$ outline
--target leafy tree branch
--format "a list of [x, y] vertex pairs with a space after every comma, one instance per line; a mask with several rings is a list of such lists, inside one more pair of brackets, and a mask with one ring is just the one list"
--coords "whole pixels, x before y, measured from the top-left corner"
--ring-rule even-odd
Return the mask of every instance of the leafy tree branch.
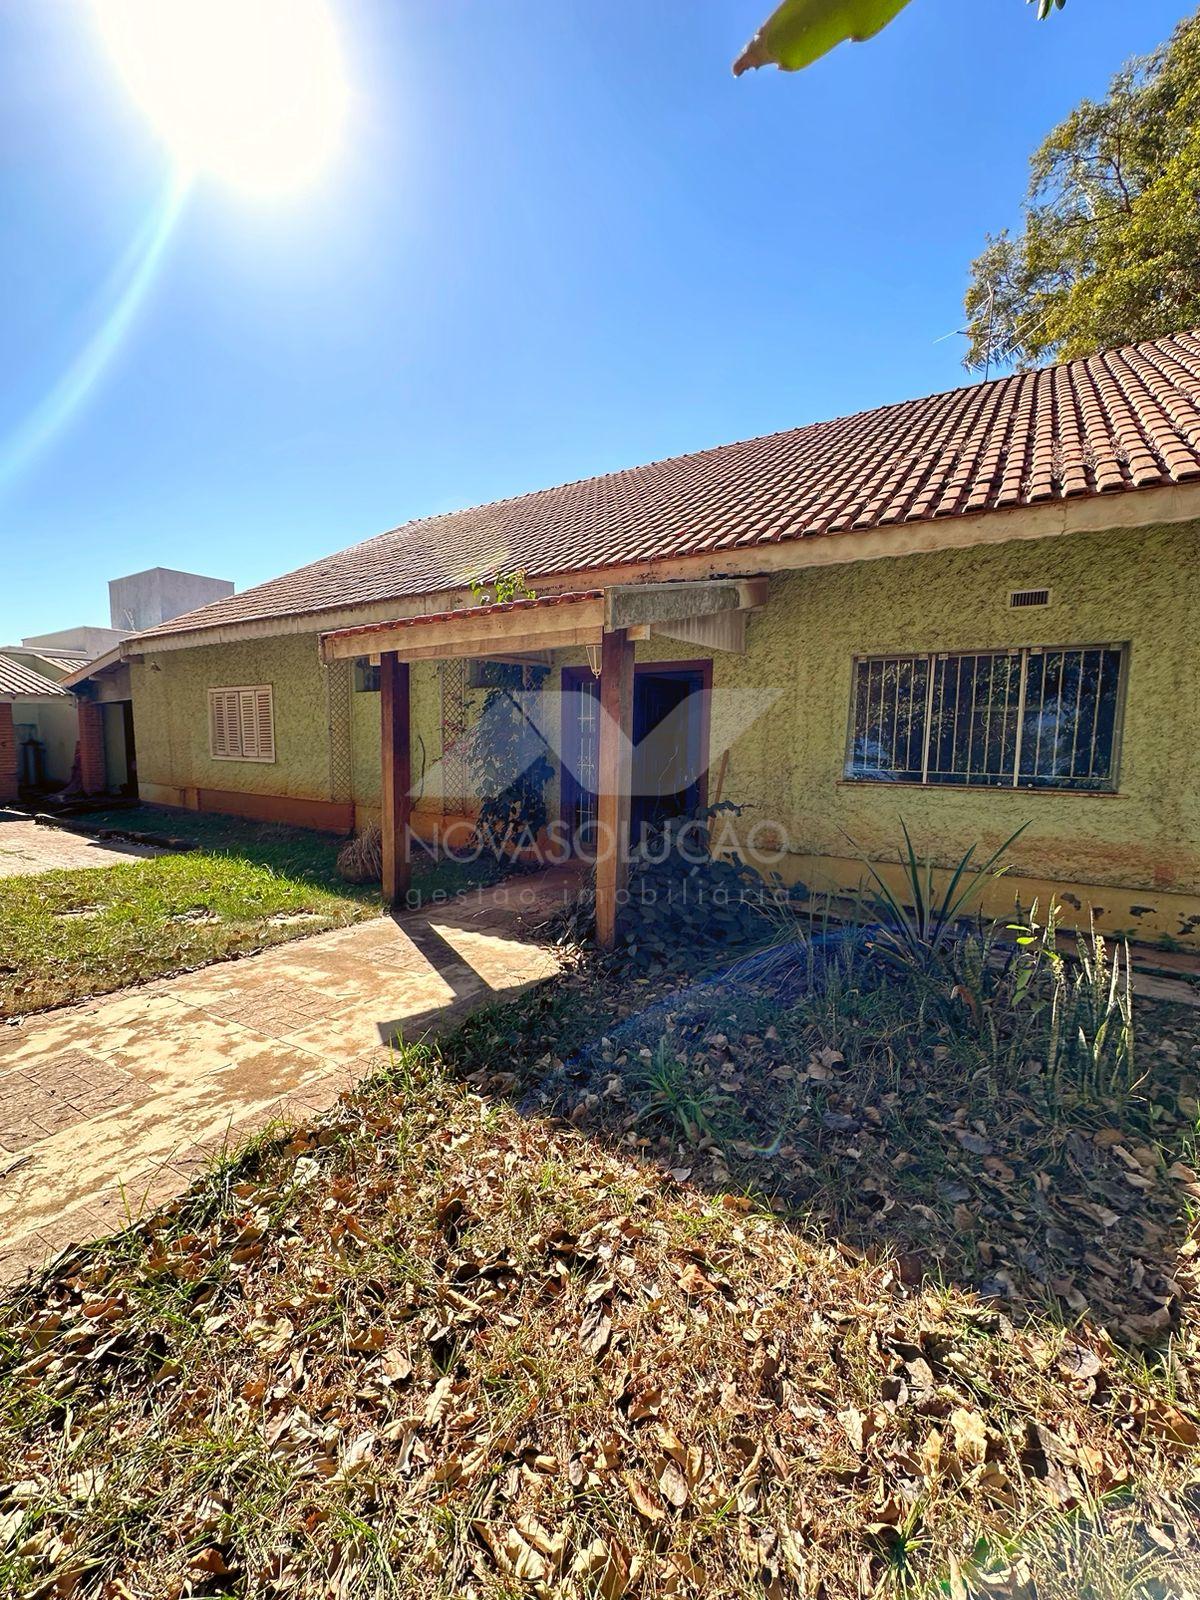
[[970, 345], [964, 362], [973, 369], [1000, 364], [1025, 367], [1056, 358], [1073, 359], [1107, 347], [1162, 336], [1200, 323], [1200, 15], [1181, 21], [1167, 43], [1117, 72], [1103, 101], [1083, 100], [1032, 153], [1022, 230], [991, 235], [971, 267], [965, 305]]

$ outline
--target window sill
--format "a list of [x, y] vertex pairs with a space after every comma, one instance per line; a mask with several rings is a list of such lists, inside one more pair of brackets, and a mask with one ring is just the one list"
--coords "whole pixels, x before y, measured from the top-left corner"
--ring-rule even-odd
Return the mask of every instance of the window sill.
[[884, 791], [903, 790], [930, 793], [947, 792], [957, 794], [969, 793], [987, 796], [1009, 795], [1019, 797], [1052, 797], [1110, 801], [1128, 798], [1127, 794], [1118, 790], [1061, 789], [1037, 786], [1002, 786], [959, 784], [926, 784], [908, 781], [889, 782], [881, 780], [841, 778], [837, 782], [836, 787], [855, 790]]
[[238, 755], [218, 755], [210, 752], [210, 759], [217, 761], [230, 762], [240, 762], [252, 764], [260, 764], [271, 765], [276, 764], [276, 758]]

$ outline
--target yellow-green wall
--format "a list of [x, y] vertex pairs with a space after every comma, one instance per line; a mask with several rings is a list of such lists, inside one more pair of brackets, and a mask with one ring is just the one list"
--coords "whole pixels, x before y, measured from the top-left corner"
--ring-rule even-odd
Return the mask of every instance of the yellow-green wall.
[[[779, 869], [822, 887], [852, 881], [859, 871], [846, 834], [873, 857], [895, 856], [902, 814], [919, 847], [947, 865], [977, 841], [987, 853], [1025, 823], [1029, 826], [1008, 854], [1024, 884], [1003, 886], [1003, 898], [1060, 889], [1095, 907], [1103, 924], [1151, 935], [1194, 939], [1200, 922], [1200, 802], [1200, 533], [1194, 525], [1002, 545], [818, 569], [774, 581], [769, 608], [751, 621], [748, 655], [717, 660], [715, 686], [760, 682], [784, 689], [775, 709], [733, 744], [726, 792], [749, 807], [742, 831], [754, 820], [781, 822], [793, 851]], [[1112, 795], [851, 784], [842, 781], [854, 654], [1120, 642], [1129, 646], [1119, 789]], [[1053, 603], [1046, 609], [1011, 611], [1009, 590], [1049, 586]]]
[[[325, 669], [319, 661], [316, 633], [156, 653], [131, 664], [131, 674], [140, 786], [145, 797], [165, 803], [187, 803], [186, 791], [204, 788], [318, 801], [352, 800], [368, 809], [379, 804], [379, 694], [355, 692], [350, 668]], [[272, 763], [218, 759], [209, 755], [208, 689], [269, 684], [273, 688], [276, 760]], [[436, 664], [418, 664], [412, 671], [413, 734], [416, 751], [440, 749], [440, 697]], [[331, 692], [330, 673], [345, 673], [349, 692]], [[414, 755], [414, 776], [420, 773], [420, 754]]]
[[[894, 856], [902, 814], [919, 846], [949, 864], [974, 842], [986, 851], [1028, 823], [1011, 855], [1025, 894], [1055, 886], [1104, 905], [1102, 921], [1156, 935], [1192, 936], [1186, 918], [1200, 911], [1200, 528], [1190, 525], [1065, 537], [810, 569], [772, 578], [768, 605], [750, 618], [746, 654], [714, 653], [660, 639], [637, 644], [637, 660], [713, 657], [712, 746], [714, 771], [729, 748], [724, 796], [747, 807], [737, 829], [767, 844], [774, 829], [789, 849], [777, 870], [820, 886], [849, 881], [858, 871], [846, 834], [874, 857]], [[1119, 791], [1111, 795], [849, 784], [842, 779], [855, 654], [1101, 643], [1129, 645]], [[142, 785], [178, 790], [193, 786], [320, 799], [335, 798], [326, 671], [318, 662], [315, 634], [153, 655], [132, 669]], [[206, 691], [211, 686], [257, 683], [275, 685], [277, 763], [214, 762], [208, 754]], [[379, 802], [378, 695], [350, 692], [351, 796], [366, 814]], [[440, 680], [437, 665], [413, 667], [414, 773], [433, 767], [440, 753]], [[1046, 609], [1010, 611], [1009, 590], [1049, 586], [1053, 603]], [[431, 782], [417, 809], [431, 816], [442, 808]]]
[[[313, 636], [293, 636], [153, 654], [131, 664], [131, 680], [140, 784], [146, 789], [199, 787], [317, 799], [329, 799], [330, 767], [328, 742], [325, 736], [325, 680]], [[210, 687], [263, 685], [274, 687], [276, 762], [264, 763], [218, 760], [209, 755], [207, 692]]]

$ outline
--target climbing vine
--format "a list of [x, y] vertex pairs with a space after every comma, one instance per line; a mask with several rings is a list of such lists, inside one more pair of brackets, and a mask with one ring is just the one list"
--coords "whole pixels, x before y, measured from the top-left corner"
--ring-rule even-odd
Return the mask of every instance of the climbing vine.
[[525, 574], [522, 570], [511, 574], [498, 573], [490, 579], [472, 579], [469, 585], [473, 603], [477, 605], [506, 604], [517, 600], [536, 599], [536, 592], [527, 584]]

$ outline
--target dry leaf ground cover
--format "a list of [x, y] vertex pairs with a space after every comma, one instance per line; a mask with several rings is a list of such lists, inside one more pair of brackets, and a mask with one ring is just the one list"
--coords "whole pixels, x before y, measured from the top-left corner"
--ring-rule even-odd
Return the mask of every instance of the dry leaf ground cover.
[[[461, 1063], [504, 1060], [501, 1073], [475, 1072], [477, 1084], [513, 1096], [525, 1110], [557, 1114], [708, 1189], [755, 1193], [799, 1226], [813, 1225], [859, 1250], [892, 1251], [910, 1280], [932, 1275], [1008, 1306], [1065, 1320], [1093, 1316], [1131, 1346], [1156, 1344], [1191, 1326], [1195, 1220], [1200, 1211], [1196, 1156], [1200, 1109], [1200, 1008], [1142, 1002], [1137, 1010], [1133, 1091], [1098, 1095], [1048, 1074], [1034, 1053], [1010, 1070], [973, 1035], [939, 1016], [923, 994], [850, 941], [822, 970], [810, 971], [805, 956], [772, 948], [682, 986], [620, 970], [598, 989], [589, 970], [573, 974], [521, 1007], [481, 1013], [459, 1034]], [[1031, 1034], [1024, 1042], [1032, 1053], [1045, 1041]]]
[[[0, 1017], [35, 1011], [258, 950], [302, 936], [340, 927], [379, 912], [378, 888], [348, 885], [335, 871], [341, 839], [276, 824], [144, 807], [91, 816], [89, 826], [134, 829], [144, 838], [187, 836], [188, 849], [111, 867], [53, 871], [32, 877], [0, 879]], [[422, 894], [453, 893], [481, 876], [448, 862], [420, 865], [415, 886]]]
[[[0, 1364], [0, 1591], [15, 1597], [316, 1596], [785, 1596], [932, 1595], [1160, 1600], [1200, 1596], [1199, 1494], [1192, 1177], [1178, 1150], [1197, 1042], [1165, 1017], [1157, 1098], [1121, 1110], [1121, 1126], [1060, 1106], [1057, 1131], [1035, 1134], [925, 1095], [906, 1122], [887, 1096], [912, 1094], [910, 1063], [878, 1081], [877, 1048], [899, 1052], [899, 1022], [853, 1044], [810, 1006], [739, 1015], [718, 985], [723, 1022], [679, 1019], [696, 996], [585, 967], [534, 1002], [475, 1021], [439, 1055], [410, 1046], [321, 1125], [263, 1142], [187, 1197], [109, 1245], [76, 1254], [5, 1304]], [[1035, 1178], [1045, 1160], [1057, 1160], [1050, 1184], [1105, 1212], [1090, 1221], [1102, 1293], [1079, 1264], [1068, 1274], [1086, 1309], [1041, 1277], [1018, 1247], [1055, 1256], [1061, 1206]], [[1150, 1231], [1131, 1255], [1128, 1212], [1094, 1197], [1113, 1176], [1149, 1174]], [[1148, 1278], [1165, 1321], [1134, 1294], [1122, 1330], [1119, 1300]], [[975, 1132], [1013, 1169], [1010, 1178], [958, 1136]], [[818, 1207], [822, 1180], [848, 1163], [854, 1175]], [[793, 1121], [757, 1143], [787, 1093]], [[1011, 1283], [971, 1285], [979, 1268]], [[727, 1128], [735, 1088], [746, 1115]], [[768, 1185], [785, 1151], [791, 1177]], [[1085, 1138], [1105, 1163], [1079, 1162]], [[632, 1045], [636, 1030], [668, 1046]]]

